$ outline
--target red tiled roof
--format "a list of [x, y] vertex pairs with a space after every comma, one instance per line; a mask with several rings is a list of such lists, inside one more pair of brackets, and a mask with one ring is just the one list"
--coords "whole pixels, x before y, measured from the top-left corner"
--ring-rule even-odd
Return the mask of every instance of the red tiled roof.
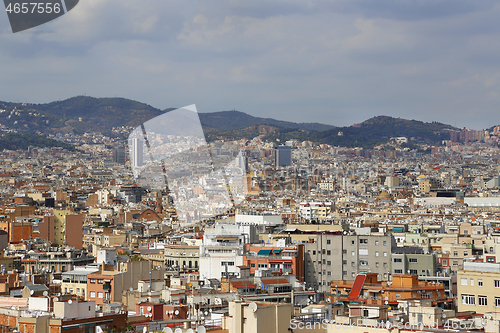
[[235, 288], [239, 289], [240, 288], [255, 288], [256, 286], [256, 285], [249, 282], [249, 281], [243, 280], [245, 281], [235, 281], [231, 282], [231, 285]]
[[261, 279], [261, 282], [265, 285], [285, 284], [289, 284], [288, 280], [285, 278], [280, 278], [276, 279]]

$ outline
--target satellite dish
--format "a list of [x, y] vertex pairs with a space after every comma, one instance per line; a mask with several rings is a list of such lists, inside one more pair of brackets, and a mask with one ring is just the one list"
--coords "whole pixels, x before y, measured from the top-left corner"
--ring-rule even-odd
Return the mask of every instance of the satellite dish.
[[192, 283], [190, 281], [188, 284], [188, 287], [192, 287]]
[[388, 303], [387, 299], [384, 303], [385, 303], [386, 306]]
[[180, 314], [179, 313], [179, 310], [175, 310], [174, 313], [176, 315]]
[[258, 307], [256, 303], [254, 302], [253, 302], [249, 304], [249, 308], [251, 312], [255, 313], [256, 312]]
[[43, 291], [43, 296], [48, 296], [48, 291]]
[[30, 290], [30, 295], [33, 295], [34, 294], [34, 290]]
[[69, 299], [68, 304], [72, 304], [72, 300], [70, 300]]
[[165, 327], [163, 330], [164, 333], [173, 333], [172, 329], [169, 327]]
[[151, 306], [148, 306], [147, 309], [149, 311], [153, 310], [152, 309]]
[[185, 332], [188, 333], [195, 333], [193, 329], [191, 328], [190, 328]]
[[208, 316], [209, 312], [207, 311], [204, 312], [205, 316]]
[[446, 318], [446, 314], [444, 312], [442, 315], [442, 318]]
[[101, 327], [100, 326], [96, 326], [95, 328], [95, 332], [98, 333], [102, 333], [103, 331]]
[[58, 302], [59, 300], [59, 298], [58, 297], [54, 297], [53, 301], [54, 299], [54, 302]]
[[133, 291], [133, 288], [131, 287], [130, 286], [129, 291]]
[[176, 328], [174, 332], [177, 333], [182, 333], [182, 330], [180, 328]]
[[272, 234], [269, 234], [268, 237], [270, 239], [272, 239]]
[[203, 326], [199, 326], [197, 332], [198, 333], [206, 333], [206, 328]]
[[388, 301], [388, 296], [387, 297], [386, 295], [385, 300]]

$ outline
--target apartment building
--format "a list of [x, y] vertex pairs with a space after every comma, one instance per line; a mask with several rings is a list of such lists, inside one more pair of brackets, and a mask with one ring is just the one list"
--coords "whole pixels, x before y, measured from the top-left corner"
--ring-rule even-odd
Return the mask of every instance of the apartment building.
[[156, 279], [163, 278], [164, 270], [151, 270], [151, 264], [147, 261], [131, 261], [133, 262], [118, 263], [117, 267], [109, 266], [108, 267], [101, 265], [98, 271], [87, 275], [87, 299], [90, 301], [95, 301], [96, 305], [101, 305], [110, 302], [121, 302], [122, 298], [122, 291], [130, 288], [137, 289], [139, 281], [149, 279], [151, 274], [151, 279]]
[[203, 243], [200, 247], [199, 270], [200, 280], [207, 282], [210, 278], [220, 279], [223, 277], [240, 277], [240, 268], [243, 264], [245, 244], [250, 243], [257, 242], [256, 225], [241, 225], [218, 223], [213, 226], [205, 229], [203, 239]]
[[424, 253], [423, 251], [419, 253], [406, 253], [403, 251], [409, 248], [396, 248], [394, 253], [392, 253], [392, 261], [391, 274], [407, 274], [423, 276], [434, 276], [437, 271], [437, 259], [436, 254], [432, 253]]
[[81, 297], [85, 300], [87, 300], [87, 295], [86, 291], [87, 287], [87, 275], [90, 274], [95, 273], [99, 270], [97, 268], [87, 267], [80, 267], [73, 270], [66, 272], [62, 273], [61, 282], [61, 293], [66, 294], [72, 294]]
[[330, 282], [331, 292], [334, 302], [355, 303], [361, 303], [369, 305], [378, 305], [391, 304], [396, 305], [399, 301], [407, 299], [423, 299], [430, 300], [435, 305], [439, 305], [445, 308], [451, 307], [453, 300], [448, 298], [446, 294], [444, 285], [437, 283], [425, 282], [419, 281], [417, 275], [400, 274], [393, 275], [392, 281], [380, 281], [377, 274], [374, 273], [358, 274], [354, 281], [339, 280]]
[[329, 291], [329, 285], [331, 280], [354, 280], [357, 274], [366, 272], [370, 272], [378, 274], [381, 280], [388, 280], [388, 272], [391, 272], [391, 250], [396, 247], [395, 239], [390, 235], [344, 235], [322, 234], [313, 239], [309, 243], [305, 243], [305, 255], [304, 259], [305, 267], [305, 277], [306, 287], [310, 287], [325, 292]]
[[178, 270], [184, 272], [197, 272], [199, 269], [199, 254], [200, 248], [199, 246], [181, 245], [165, 245], [164, 252], [164, 258], [165, 268], [169, 270]]
[[457, 302], [459, 311], [475, 311], [476, 313], [483, 314], [490, 312], [496, 312], [500, 310], [500, 263], [468, 262], [464, 262], [463, 269], [457, 271], [457, 290], [458, 298]]
[[294, 274], [299, 281], [304, 281], [304, 244], [299, 244], [292, 246], [278, 247], [255, 245], [247, 244], [243, 262], [245, 266], [249, 267], [251, 276], [259, 269], [269, 270], [275, 274]]

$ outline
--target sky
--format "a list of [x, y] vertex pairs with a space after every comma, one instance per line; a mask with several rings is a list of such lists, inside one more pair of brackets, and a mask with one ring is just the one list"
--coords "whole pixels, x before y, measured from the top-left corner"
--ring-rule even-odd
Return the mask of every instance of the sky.
[[6, 13], [0, 13], [0, 101], [42, 103], [83, 95], [98, 97], [122, 97], [140, 101], [161, 109], [196, 104], [198, 112], [211, 112], [235, 109], [252, 115], [299, 122], [317, 122], [340, 126], [347, 126], [380, 115], [439, 122], [472, 129], [482, 129], [500, 124], [500, 3], [494, 1], [386, 0], [245, 0], [191, 1], [179, 0], [81, 0], [75, 8], [62, 17], [35, 28], [12, 34]]

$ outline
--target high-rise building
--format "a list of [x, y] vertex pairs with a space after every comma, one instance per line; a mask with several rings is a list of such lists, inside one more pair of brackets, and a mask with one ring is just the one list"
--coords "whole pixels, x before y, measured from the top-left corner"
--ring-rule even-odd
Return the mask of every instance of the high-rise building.
[[290, 166], [292, 163], [291, 155], [291, 151], [292, 147], [288, 146], [278, 146], [275, 150], [275, 167]]
[[135, 167], [139, 167], [143, 165], [143, 142], [141, 139], [137, 138], [133, 138], [132, 141], [132, 145], [130, 153], [131, 161], [131, 166], [135, 168]]
[[113, 151], [113, 162], [116, 163], [121, 164], [125, 164], [125, 147], [123, 146], [118, 146], [120, 147], [115, 147]]

